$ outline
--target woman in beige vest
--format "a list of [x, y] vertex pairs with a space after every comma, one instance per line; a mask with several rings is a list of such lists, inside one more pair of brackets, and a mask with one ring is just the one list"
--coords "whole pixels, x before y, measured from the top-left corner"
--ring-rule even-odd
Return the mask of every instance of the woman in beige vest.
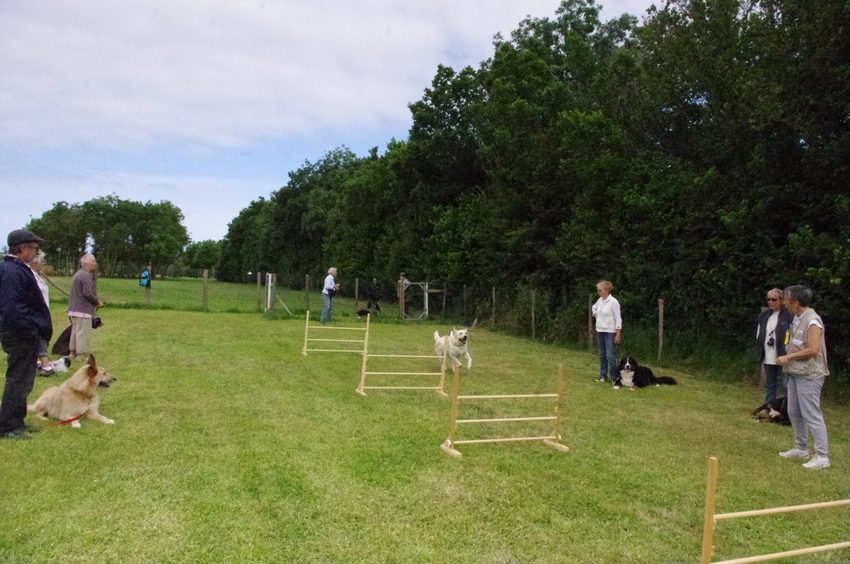
[[829, 373], [827, 366], [827, 356], [824, 337], [825, 329], [822, 319], [810, 306], [812, 295], [811, 289], [798, 285], [785, 289], [785, 307], [795, 316], [786, 336], [786, 354], [777, 358], [777, 363], [785, 367], [788, 378], [788, 414], [795, 433], [795, 447], [789, 451], [781, 452], [780, 456], [787, 458], [809, 459], [808, 434], [812, 435], [815, 453], [815, 457], [802, 465], [808, 469], [829, 468], [827, 431], [820, 405], [821, 391], [826, 377]]

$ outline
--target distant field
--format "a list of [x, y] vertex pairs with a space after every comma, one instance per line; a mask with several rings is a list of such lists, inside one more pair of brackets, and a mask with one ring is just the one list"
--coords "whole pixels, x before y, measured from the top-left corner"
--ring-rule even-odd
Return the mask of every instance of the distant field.
[[[751, 422], [747, 412], [760, 403], [761, 390], [669, 371], [681, 384], [632, 392], [594, 383], [596, 356], [475, 328], [471, 336], [472, 370], [460, 372], [462, 394], [552, 393], [559, 364], [565, 371], [562, 442], [571, 448], [566, 454], [536, 442], [463, 445], [463, 459], [450, 458], [439, 447], [449, 433], [450, 399], [425, 391], [371, 391], [366, 398], [356, 393], [362, 359], [358, 354], [302, 353], [304, 294], [285, 291], [282, 297], [299, 316], [275, 318], [255, 313], [256, 287], [211, 283], [210, 313], [186, 310], [201, 304], [198, 281], [155, 281], [151, 300], [167, 309], [142, 308], [144, 291], [135, 281], [99, 280], [105, 324], [93, 337], [97, 358], [119, 381], [101, 395], [101, 412], [116, 421], [115, 426], [84, 420], [81, 430], [29, 421], [42, 429], [31, 442], [0, 441], [0, 562], [463, 562], [659, 563], [699, 561], [708, 457], [719, 458], [718, 513], [850, 498], [850, 410], [843, 406], [825, 405], [833, 468], [813, 472], [776, 455], [792, 445], [790, 428]], [[720, 523], [715, 536], [716, 561], [849, 540], [850, 511], [843, 508]], [[369, 350], [385, 354], [431, 354], [435, 328], [443, 333], [451, 324], [406, 324], [372, 323]], [[486, 401], [464, 413], [471, 418], [522, 415], [540, 408], [518, 400], [504, 406]], [[550, 423], [529, 422], [462, 431], [468, 435], [546, 433]], [[850, 562], [850, 550], [806, 556], [805, 562]], [[364, 327], [347, 303], [336, 325]], [[67, 323], [57, 290], [52, 310], [57, 329]], [[58, 380], [38, 378], [32, 398]], [[436, 360], [424, 359], [424, 369], [437, 370]]]

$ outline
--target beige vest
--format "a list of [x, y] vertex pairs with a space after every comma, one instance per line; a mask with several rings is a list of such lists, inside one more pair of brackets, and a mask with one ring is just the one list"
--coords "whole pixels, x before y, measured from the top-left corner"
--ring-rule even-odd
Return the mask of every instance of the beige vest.
[[[827, 365], [827, 356], [825, 344], [825, 329], [821, 333], [820, 351], [817, 355], [806, 359], [790, 359], [786, 367], [786, 372], [794, 376], [809, 379], [816, 379], [825, 378], [829, 373]], [[788, 354], [796, 352], [807, 348], [808, 330], [813, 320], [817, 320], [823, 328], [823, 321], [812, 308], [807, 308], [804, 313], [796, 317], [789, 328], [788, 341], [785, 349]]]

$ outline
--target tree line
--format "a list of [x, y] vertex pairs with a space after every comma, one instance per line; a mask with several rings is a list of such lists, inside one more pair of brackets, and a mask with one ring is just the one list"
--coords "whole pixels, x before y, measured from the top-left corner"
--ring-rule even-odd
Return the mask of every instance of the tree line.
[[169, 202], [147, 203], [123, 200], [114, 195], [92, 199], [81, 204], [58, 202], [40, 217], [32, 219], [27, 227], [45, 239], [41, 246], [45, 252], [49, 265], [58, 273], [67, 275], [77, 271], [80, 256], [89, 250], [97, 256], [100, 275], [108, 277], [123, 276], [136, 277], [143, 269], [150, 266], [154, 274], [163, 275], [175, 267], [200, 269], [213, 268], [218, 262], [221, 242], [205, 241], [190, 244], [181, 210]]
[[637, 19], [627, 14], [603, 23], [594, 0], [564, 0], [552, 18], [527, 18], [507, 37], [495, 36], [493, 54], [477, 68], [440, 67], [421, 99], [409, 105], [413, 121], [407, 140], [392, 140], [380, 156], [377, 147], [363, 158], [341, 147], [289, 174], [289, 182], [268, 198], [255, 201], [234, 219], [223, 242], [219, 278], [238, 281], [249, 271], [278, 271], [280, 283], [302, 284], [305, 272], [321, 276], [330, 264], [350, 278], [395, 280], [402, 269], [420, 280], [523, 291], [534, 288], [554, 313], [549, 329], [552, 337], [571, 338], [584, 330], [587, 297], [599, 279], [610, 279], [631, 323], [653, 323], [657, 298], [667, 299], [667, 323], [693, 336], [740, 347], [751, 342], [756, 317], [768, 289], [803, 282], [814, 289], [817, 310], [825, 317], [832, 364], [845, 365], [850, 357], [847, 290], [850, 261], [850, 175], [850, 5], [841, 0], [672, 0]]

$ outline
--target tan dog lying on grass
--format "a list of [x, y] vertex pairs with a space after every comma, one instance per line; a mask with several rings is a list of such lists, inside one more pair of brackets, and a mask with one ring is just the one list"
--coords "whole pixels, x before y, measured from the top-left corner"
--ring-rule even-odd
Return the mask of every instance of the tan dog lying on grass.
[[98, 391], [99, 386], [107, 388], [117, 379], [96, 365], [95, 357], [91, 354], [87, 365], [83, 366], [67, 380], [60, 385], [49, 388], [43, 392], [33, 405], [28, 405], [28, 411], [34, 412], [39, 419], [46, 420], [48, 416], [55, 417], [62, 422], [74, 419], [70, 424], [74, 427], [81, 427], [79, 420], [83, 415], [108, 424], [113, 424], [114, 420], [106, 418], [98, 413], [99, 400]]

